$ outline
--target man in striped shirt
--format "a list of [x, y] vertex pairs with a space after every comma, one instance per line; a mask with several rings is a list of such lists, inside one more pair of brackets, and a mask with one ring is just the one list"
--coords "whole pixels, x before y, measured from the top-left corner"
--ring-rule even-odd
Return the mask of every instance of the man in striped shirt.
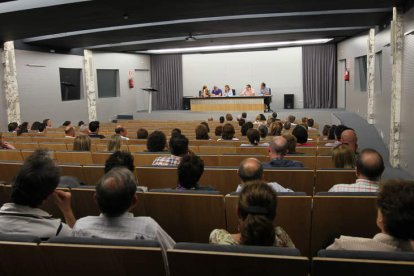
[[385, 168], [382, 156], [374, 149], [364, 149], [359, 155], [357, 159], [356, 166], [356, 172], [357, 178], [356, 183], [352, 184], [338, 184], [333, 186], [328, 192], [377, 192], [379, 189], [379, 182], [381, 178], [383, 172]]

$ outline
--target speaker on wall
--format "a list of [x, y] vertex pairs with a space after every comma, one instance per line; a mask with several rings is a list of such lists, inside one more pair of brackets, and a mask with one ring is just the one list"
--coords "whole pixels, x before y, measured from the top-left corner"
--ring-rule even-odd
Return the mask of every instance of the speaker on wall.
[[191, 103], [190, 98], [184, 97], [183, 100], [183, 110], [191, 110]]
[[294, 109], [294, 94], [284, 94], [284, 109]]

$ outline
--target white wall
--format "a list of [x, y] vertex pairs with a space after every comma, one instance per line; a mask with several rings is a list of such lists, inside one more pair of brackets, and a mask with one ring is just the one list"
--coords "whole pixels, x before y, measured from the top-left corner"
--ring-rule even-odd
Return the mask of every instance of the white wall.
[[295, 108], [303, 108], [302, 62], [302, 47], [294, 47], [292, 48], [284, 48], [272, 51], [266, 51], [208, 54], [199, 54], [183, 55], [183, 78], [184, 96], [197, 96], [203, 85], [207, 85], [211, 89], [215, 84], [224, 90], [224, 85], [229, 84], [231, 88], [236, 89], [236, 93], [240, 93], [244, 88], [246, 84], [251, 84], [254, 89], [258, 91], [262, 82], [272, 89], [273, 98], [272, 107], [274, 110], [283, 108], [283, 94], [295, 94]]
[[[16, 50], [17, 76], [18, 80], [22, 117], [22, 121], [27, 121], [32, 122], [36, 120], [42, 120], [47, 117], [53, 119], [55, 125], [59, 125], [66, 120], [70, 120], [75, 122], [81, 120], [88, 121], [88, 116], [86, 99], [84, 96], [81, 100], [61, 102], [61, 98], [59, 68], [79, 68], [84, 70], [83, 60], [83, 56], [57, 54]], [[97, 99], [97, 110], [98, 120], [105, 121], [111, 120], [116, 114], [134, 114], [138, 110], [146, 109], [145, 102], [147, 95], [137, 88], [141, 88], [139, 81], [132, 90], [128, 88], [128, 71], [139, 69], [150, 70], [150, 56], [130, 54], [94, 52], [93, 62], [96, 75], [96, 69], [119, 69], [120, 96], [115, 98]], [[45, 66], [43, 67], [30, 67], [26, 64], [35, 64]]]

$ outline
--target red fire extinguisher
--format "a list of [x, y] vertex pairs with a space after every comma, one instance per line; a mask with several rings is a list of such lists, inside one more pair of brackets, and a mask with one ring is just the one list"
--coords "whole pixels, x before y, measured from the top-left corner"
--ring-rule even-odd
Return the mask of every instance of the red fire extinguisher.
[[130, 78], [129, 81], [129, 87], [130, 89], [134, 88], [134, 82], [133, 78]]
[[348, 69], [346, 69], [344, 75], [344, 79], [345, 81], [349, 81], [349, 77], [350, 78]]

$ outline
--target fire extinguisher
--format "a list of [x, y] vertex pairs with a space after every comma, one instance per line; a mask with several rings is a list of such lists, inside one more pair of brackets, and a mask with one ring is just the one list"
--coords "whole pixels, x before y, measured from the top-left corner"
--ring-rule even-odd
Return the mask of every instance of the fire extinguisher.
[[130, 89], [134, 88], [134, 82], [133, 78], [130, 78], [129, 81], [129, 87]]
[[349, 76], [350, 78], [349, 73], [348, 68], [347, 70], [346, 68], [344, 75], [344, 79], [345, 81], [349, 81]]

